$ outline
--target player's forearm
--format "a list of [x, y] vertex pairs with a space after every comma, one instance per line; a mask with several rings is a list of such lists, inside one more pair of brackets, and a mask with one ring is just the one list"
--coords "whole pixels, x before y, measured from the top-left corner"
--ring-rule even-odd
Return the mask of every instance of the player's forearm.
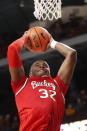
[[55, 49], [61, 53], [64, 57], [67, 57], [69, 55], [73, 55], [71, 54], [76, 55], [76, 50], [62, 43], [58, 42], [57, 42], [55, 46]]
[[26, 40], [24, 36], [15, 41], [13, 43], [9, 45], [7, 53], [8, 61], [9, 67], [13, 67], [17, 68], [22, 66], [22, 62], [20, 56], [19, 57], [19, 52], [20, 52], [23, 46], [26, 42]]
[[16, 49], [16, 51], [20, 52], [23, 47], [27, 42], [27, 39], [24, 34], [23, 36], [13, 42], [9, 47], [11, 46], [11, 47]]
[[[76, 54], [76, 50], [60, 42], [55, 41], [51, 36], [50, 44], [49, 42], [49, 44], [51, 48], [55, 49], [61, 54], [65, 57], [67, 57], [67, 56], [72, 54]], [[48, 47], [49, 47], [49, 46], [48, 45]]]

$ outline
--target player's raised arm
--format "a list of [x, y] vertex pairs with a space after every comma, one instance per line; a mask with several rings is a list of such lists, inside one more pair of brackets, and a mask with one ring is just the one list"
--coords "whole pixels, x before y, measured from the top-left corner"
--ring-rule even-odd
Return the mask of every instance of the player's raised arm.
[[7, 53], [9, 68], [9, 69], [11, 76], [13, 82], [16, 82], [19, 78], [20, 80], [20, 77], [24, 74], [24, 70], [21, 59], [20, 58], [19, 53], [24, 45], [26, 44], [28, 38], [24, 35], [22, 37], [16, 40], [11, 44], [9, 45]]
[[58, 72], [58, 74], [60, 78], [63, 82], [65, 85], [71, 84], [70, 83], [74, 70], [77, 60], [77, 53], [75, 49], [73, 49], [66, 45], [62, 43], [55, 41], [52, 39], [51, 38], [51, 42], [50, 47], [53, 48], [54, 48], [62, 54], [65, 58]]

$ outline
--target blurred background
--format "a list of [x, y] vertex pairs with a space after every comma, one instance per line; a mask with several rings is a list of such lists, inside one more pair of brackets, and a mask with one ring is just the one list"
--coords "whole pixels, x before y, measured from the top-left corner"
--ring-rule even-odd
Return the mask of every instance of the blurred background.
[[[74, 74], [68, 91], [66, 97], [66, 101], [64, 118], [62, 124], [83, 120], [87, 119], [87, 0], [62, 0], [62, 18], [57, 20], [49, 21], [40, 21], [36, 20], [33, 14], [34, 9], [34, 5], [33, 0], [0, 0], [0, 131], [18, 131], [19, 123], [18, 115], [17, 110], [15, 103], [15, 98], [13, 93], [12, 90], [10, 82], [10, 76], [8, 67], [7, 56], [7, 49], [9, 45], [10, 44], [15, 40], [23, 35], [26, 30], [34, 26], [41, 26], [46, 28], [52, 35], [55, 40], [60, 41], [72, 47], [77, 50], [78, 59]], [[55, 77], [59, 68], [61, 64], [64, 59], [57, 51], [52, 50], [48, 52], [42, 54], [38, 54], [32, 53], [24, 49], [22, 51], [20, 55], [23, 62], [26, 73], [27, 77], [28, 76], [28, 72], [31, 65], [34, 61], [41, 58], [47, 60], [51, 68], [51, 73], [52, 77]], [[87, 124], [85, 124], [86, 128], [87, 130]]]

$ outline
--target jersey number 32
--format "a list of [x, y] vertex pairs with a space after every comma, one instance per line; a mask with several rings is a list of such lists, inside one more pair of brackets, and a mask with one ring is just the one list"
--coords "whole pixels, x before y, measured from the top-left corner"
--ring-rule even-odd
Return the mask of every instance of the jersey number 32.
[[[42, 92], [42, 95], [40, 95], [40, 98], [46, 98], [50, 97], [53, 101], [56, 101], [54, 97], [56, 94], [56, 92], [52, 90], [40, 89], [39, 88], [39, 92]], [[49, 95], [48, 92], [52, 93]]]

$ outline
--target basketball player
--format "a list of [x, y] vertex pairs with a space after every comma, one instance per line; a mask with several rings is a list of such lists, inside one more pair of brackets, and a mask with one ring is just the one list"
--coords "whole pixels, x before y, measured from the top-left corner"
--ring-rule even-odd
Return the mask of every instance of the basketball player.
[[23, 47], [24, 45], [25, 47], [27, 43], [28, 45], [28, 37], [27, 35], [23, 35], [23, 36], [15, 41], [11, 44], [9, 45], [8, 50], [7, 57], [8, 55], [8, 60], [9, 68], [11, 76], [11, 83], [13, 91], [15, 95], [15, 99], [19, 115], [20, 121], [20, 131], [60, 131], [60, 126], [63, 118], [64, 110], [64, 97], [66, 93], [68, 88], [73, 74], [77, 59], [77, 55], [76, 50], [73, 49], [59, 42], [57, 42], [51, 37], [50, 43], [48, 44], [50, 48], [56, 49], [56, 50], [62, 54], [65, 58], [58, 72], [57, 76], [53, 79], [50, 75], [50, 70], [49, 66], [46, 61], [40, 60], [37, 61], [31, 66], [29, 74], [29, 78], [26, 77], [25, 74], [22, 62], [20, 58], [19, 53]]

